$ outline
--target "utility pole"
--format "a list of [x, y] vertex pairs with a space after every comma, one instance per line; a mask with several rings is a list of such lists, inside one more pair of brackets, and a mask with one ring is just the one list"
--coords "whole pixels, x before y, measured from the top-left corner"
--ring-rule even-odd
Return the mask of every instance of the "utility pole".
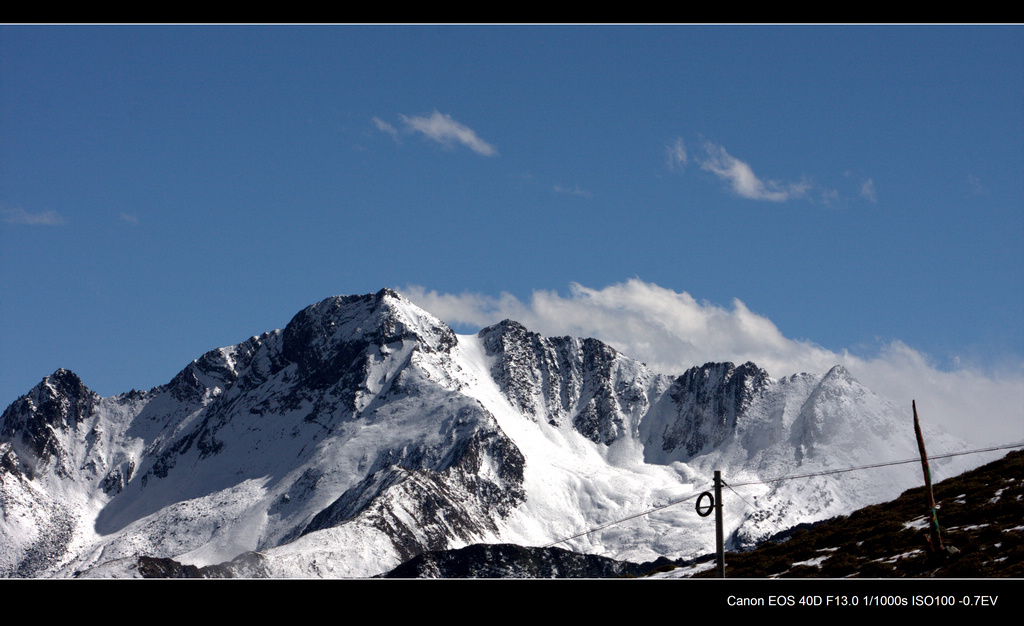
[[714, 499], [714, 503], [716, 514], [716, 553], [717, 575], [720, 579], [725, 577], [724, 564], [723, 518], [721, 471], [718, 470], [714, 470], [714, 486], [715, 492]]
[[934, 554], [938, 554], [943, 552], [943, 547], [936, 514], [934, 498], [932, 488], [930, 472], [922, 434], [919, 424], [918, 416], [916, 408], [916, 402], [912, 399], [912, 405], [914, 421], [914, 427], [920, 453], [924, 475], [926, 491], [927, 503], [930, 515], [930, 534], [928, 542], [930, 550]]
[[[717, 577], [725, 578], [724, 565], [723, 515], [722, 496], [722, 485], [721, 474], [720, 470], [714, 470], [714, 495], [707, 491], [701, 493], [696, 502], [695, 510], [700, 517], [708, 517], [714, 509], [716, 516], [715, 524], [716, 528], [716, 561]], [[702, 508], [702, 503], [706, 497], [709, 501], [707, 508]]]

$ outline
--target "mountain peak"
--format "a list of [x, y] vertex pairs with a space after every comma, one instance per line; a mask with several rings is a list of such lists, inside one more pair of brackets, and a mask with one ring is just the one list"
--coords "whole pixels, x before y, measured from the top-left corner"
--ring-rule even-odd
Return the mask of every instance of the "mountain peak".
[[429, 313], [421, 309], [393, 290], [385, 288], [374, 294], [330, 297], [307, 307], [295, 315], [283, 331], [283, 356], [289, 361], [299, 363], [299, 369], [318, 386], [330, 384], [360, 360], [370, 346], [381, 347], [398, 342], [415, 341], [424, 352], [448, 352], [458, 343], [455, 334], [448, 326]]
[[401, 295], [397, 292], [389, 288], [384, 287], [380, 290], [374, 295], [377, 300], [380, 301], [386, 298], [389, 298], [401, 300], [403, 299]]
[[52, 374], [45, 377], [21, 399], [28, 399], [33, 406], [34, 410], [44, 411], [47, 415], [47, 419], [51, 424], [59, 421], [66, 422], [69, 418], [74, 422], [81, 421], [88, 413], [88, 408], [91, 404], [93, 392], [86, 387], [75, 373], [65, 368], [59, 368]]
[[97, 399], [96, 395], [84, 385], [76, 374], [61, 367], [51, 375], [47, 376], [27, 394], [19, 398], [6, 409], [0, 417], [0, 441], [18, 440], [20, 448], [31, 450], [35, 458], [42, 462], [61, 456], [62, 446], [59, 433], [76, 426], [89, 416]]
[[834, 365], [825, 375], [823, 380], [838, 380], [849, 383], [851, 382], [855, 382], [855, 380], [848, 370], [843, 365]]
[[332, 337], [349, 336], [361, 336], [375, 340], [382, 345], [414, 336], [436, 348], [449, 343], [454, 344], [454, 334], [448, 326], [391, 289], [385, 288], [374, 294], [329, 297], [300, 311], [285, 328], [286, 339], [308, 334], [313, 330], [315, 335], [326, 340]]

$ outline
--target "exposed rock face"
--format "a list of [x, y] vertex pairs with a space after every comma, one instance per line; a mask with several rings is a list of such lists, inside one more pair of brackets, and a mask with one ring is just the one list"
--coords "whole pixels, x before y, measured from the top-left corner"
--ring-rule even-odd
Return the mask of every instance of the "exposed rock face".
[[[336, 526], [359, 517], [391, 538], [403, 561], [424, 551], [446, 549], [454, 543], [470, 543], [476, 537], [500, 533], [495, 521], [507, 516], [525, 497], [523, 482], [524, 457], [515, 444], [496, 428], [480, 428], [475, 426], [492, 419], [479, 407], [465, 406], [447, 426], [446, 446], [382, 451], [366, 477], [317, 514], [302, 531], [301, 535]], [[471, 433], [456, 432], [470, 423], [476, 427]], [[395, 507], [400, 507], [403, 515], [396, 515]]]
[[728, 362], [724, 363], [709, 363], [690, 369], [675, 381], [668, 392], [678, 409], [678, 418], [664, 430], [661, 448], [669, 453], [681, 448], [689, 458], [720, 445], [736, 431], [737, 421], [761, 392], [769, 380], [768, 373], [749, 362], [737, 367]]
[[545, 338], [528, 330], [517, 322], [507, 320], [482, 330], [479, 334], [489, 355], [495, 357], [492, 374], [512, 404], [524, 414], [557, 426], [568, 419], [577, 431], [595, 443], [610, 444], [621, 436], [630, 434], [625, 432], [626, 416], [642, 413], [649, 404], [644, 384], [652, 376], [634, 361], [623, 358], [611, 347], [595, 339], [580, 339], [567, 337]]
[[372, 354], [370, 348], [409, 341], [417, 342], [422, 351], [447, 353], [457, 342], [455, 335], [447, 326], [427, 315], [409, 314], [393, 304], [401, 301], [397, 293], [385, 288], [372, 296], [338, 296], [308, 307], [296, 315], [284, 330], [282, 352], [284, 361], [297, 364], [297, 382], [309, 389], [335, 388], [346, 393], [359, 388], [364, 381]]
[[12, 442], [11, 451], [24, 451], [19, 456], [32, 463], [21, 464], [22, 469], [30, 480], [36, 470], [43, 470], [51, 466], [53, 471], [63, 476], [69, 476], [73, 470], [66, 446], [62, 440], [65, 433], [76, 431], [89, 416], [98, 397], [86, 387], [74, 373], [64, 369], [59, 369], [29, 392], [10, 405], [0, 418], [0, 440]]

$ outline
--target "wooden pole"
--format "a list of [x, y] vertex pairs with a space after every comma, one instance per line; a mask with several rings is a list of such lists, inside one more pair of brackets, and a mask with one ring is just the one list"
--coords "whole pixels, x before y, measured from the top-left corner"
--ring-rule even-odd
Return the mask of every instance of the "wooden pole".
[[717, 575], [720, 579], [725, 577], [724, 564], [723, 518], [721, 471], [715, 470], [714, 475], [716, 523], [716, 555]]
[[943, 547], [937, 519], [937, 516], [931, 482], [930, 470], [927, 459], [924, 442], [920, 427], [916, 406], [916, 402], [912, 399], [912, 405], [914, 421], [914, 427], [920, 453], [924, 475], [926, 491], [927, 503], [931, 520], [930, 525], [929, 547], [933, 553], [938, 553], [943, 551]]

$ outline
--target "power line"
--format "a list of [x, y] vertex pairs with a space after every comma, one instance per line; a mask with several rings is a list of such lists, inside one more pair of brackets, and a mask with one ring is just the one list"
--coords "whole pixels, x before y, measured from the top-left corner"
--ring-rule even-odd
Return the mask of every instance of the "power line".
[[[749, 502], [741, 495], [733, 489], [731, 485], [723, 481], [724, 485], [738, 498], [746, 504], [750, 509], [755, 511], [762, 510], [755, 506]], [[770, 524], [775, 528], [777, 532], [781, 533], [782, 529], [768, 518], [765, 518], [764, 522], [765, 521]]]
[[[728, 488], [763, 484], [769, 484], [788, 480], [820, 476], [911, 463], [920, 463], [920, 458], [865, 465], [841, 469], [786, 476], [763, 480], [732, 484], [724, 483]], [[636, 518], [642, 517], [697, 497], [711, 485], [706, 482], [706, 487], [690, 495], [644, 511], [591, 528], [577, 534], [560, 539], [542, 547], [548, 548], [604, 529]], [[937, 459], [1016, 448], [1024, 447], [1024, 442], [938, 455], [933, 455], [929, 458]]]
[[[769, 479], [731, 484], [734, 487], [762, 484], [768, 484], [787, 480], [827, 475], [902, 464], [917, 463], [921, 462], [920, 458], [887, 462], [840, 469], [823, 471], [804, 474], [785, 476]], [[928, 455], [932, 459], [938, 459], [993, 451], [1020, 447], [1024, 447], [1024, 443], [1017, 443], [987, 448], [936, 455]]]
[[578, 534], [563, 538], [559, 540], [544, 546], [546, 548], [552, 547], [556, 545], [603, 529], [612, 526], [616, 525], [635, 518], [645, 516], [655, 512], [697, 497], [707, 489], [703, 489], [687, 496], [627, 517], [612, 521], [596, 527], [591, 528]]

